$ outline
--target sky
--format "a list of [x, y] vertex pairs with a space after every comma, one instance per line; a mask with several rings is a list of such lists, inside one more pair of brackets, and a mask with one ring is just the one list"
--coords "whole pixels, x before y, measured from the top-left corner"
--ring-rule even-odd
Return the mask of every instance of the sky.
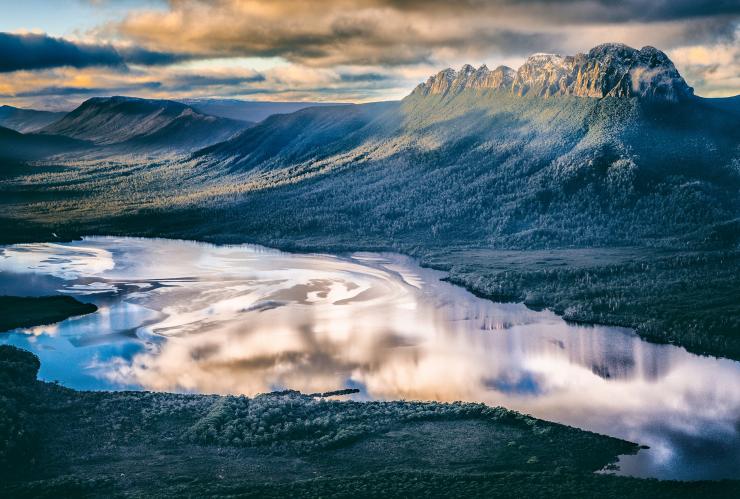
[[740, 0], [216, 0], [0, 0], [0, 104], [47, 109], [70, 109], [91, 96], [126, 95], [155, 98], [233, 98], [249, 100], [359, 102], [400, 99], [427, 77], [447, 67], [459, 68], [464, 64], [519, 67], [531, 53], [546, 52], [566, 55], [584, 52], [601, 43], [619, 42], [638, 48], [649, 44], [665, 51], [698, 95], [716, 97], [740, 94]]

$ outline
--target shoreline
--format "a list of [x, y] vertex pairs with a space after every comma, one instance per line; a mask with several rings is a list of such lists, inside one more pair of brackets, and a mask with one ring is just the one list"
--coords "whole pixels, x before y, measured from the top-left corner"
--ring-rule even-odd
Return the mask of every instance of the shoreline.
[[142, 392], [100, 392], [78, 391], [34, 379], [40, 365], [35, 355], [12, 347], [0, 346], [0, 376], [3, 395], [0, 412], [7, 411], [6, 401], [19, 405], [27, 416], [13, 421], [23, 429], [9, 456], [1, 447], [0, 458], [14, 457], [9, 468], [0, 469], [7, 476], [0, 488], [13, 496], [52, 494], [104, 497], [121, 494], [169, 496], [187, 495], [222, 495], [315, 497], [343, 491], [361, 495], [376, 486], [391, 495], [419, 495], [431, 490], [452, 495], [466, 489], [481, 497], [515, 492], [533, 497], [546, 493], [631, 497], [630, 491], [675, 497], [692, 497], [701, 492], [711, 497], [730, 496], [740, 489], [740, 481], [727, 480], [686, 482], [635, 478], [599, 472], [623, 456], [639, 452], [638, 444], [556, 423], [552, 423], [506, 409], [468, 403], [378, 402], [337, 401], [288, 391], [245, 397]]
[[[168, 243], [151, 243], [143, 242], [149, 238], [141, 238], [139, 242], [128, 241], [120, 236], [91, 236], [93, 241], [78, 244], [83, 248], [89, 245], [96, 247], [99, 245], [115, 254], [120, 242], [120, 248], [127, 248], [131, 245], [134, 247], [141, 245], [148, 247], [147, 245], [152, 244], [157, 247]], [[642, 440], [638, 435], [622, 431], [609, 431], [609, 427], [602, 425], [592, 425], [586, 424], [578, 419], [565, 419], [550, 415], [549, 417], [566, 424], [572, 425], [576, 427], [587, 428], [592, 431], [597, 431], [623, 438], [632, 436], [634, 440], [643, 443], [649, 443], [653, 446], [656, 440], [643, 436]], [[525, 413], [536, 414], [540, 417], [548, 418], [548, 413], [535, 410], [528, 410], [527, 405], [522, 405], [512, 401], [506, 402], [506, 399], [490, 399], [487, 397], [476, 397], [468, 400], [487, 401], [493, 405], [501, 405], [508, 406], [521, 411]], [[179, 247], [187, 254], [195, 249], [201, 243], [191, 240], [182, 241], [175, 244], [170, 244], [162, 247], [168, 247], [167, 254], [173, 254]], [[445, 272], [430, 272], [429, 275], [434, 276], [435, 283]], [[419, 272], [419, 275], [428, 275], [414, 263], [412, 268], [417, 268], [415, 272]], [[336, 262], [341, 262], [352, 255], [341, 254]], [[631, 341], [638, 342], [637, 338], [632, 331], [622, 330], [625, 333], [636, 337]], [[407, 261], [410, 263], [419, 261], [417, 259], [402, 257], [403, 261]], [[596, 373], [602, 377], [610, 377], [607, 371], [600, 371], [602, 374]], [[93, 385], [75, 385], [71, 385], [81, 389], [87, 388]], [[284, 385], [289, 387], [300, 388], [300, 384], [296, 385], [288, 383]], [[269, 253], [277, 255], [279, 250], [265, 250]], [[583, 338], [590, 338], [588, 330], [584, 330], [582, 334], [587, 335]], [[260, 247], [253, 249], [247, 251], [256, 251], [257, 254], [261, 253]], [[460, 296], [465, 296], [461, 288], [457, 288], [457, 293], [460, 293]], [[210, 252], [219, 250], [205, 249], [200, 249], [197, 251], [203, 251]], [[524, 312], [525, 307], [518, 305], [516, 309]], [[403, 398], [404, 394], [388, 397], [391, 398]], [[667, 476], [656, 474], [650, 476], [669, 478]], [[162, 386], [157, 389], [166, 391], [168, 387]], [[549, 314], [550, 320], [555, 320], [554, 314]], [[206, 243], [205, 248], [211, 247], [211, 243]], [[430, 398], [422, 396], [428, 400], [434, 400], [435, 397]], [[119, 390], [120, 387], [111, 386], [115, 390]], [[618, 337], [620, 336], [615, 329], [614, 334]], [[200, 390], [204, 393], [209, 393], [209, 390]], [[239, 391], [230, 390], [231, 393], [239, 393]], [[604, 337], [604, 341], [609, 341], [609, 337]], [[472, 296], [468, 295], [468, 299], [473, 300]], [[40, 353], [42, 358], [47, 359], [44, 355]], [[162, 241], [172, 241], [168, 239], [162, 239]], [[388, 255], [389, 258], [395, 258], [391, 255]], [[24, 343], [15, 343], [20, 346]], [[556, 322], [562, 322], [559, 318]], [[598, 409], [594, 408], [594, 410], [598, 413]], [[588, 370], [589, 366], [587, 363], [586, 367]], [[229, 389], [224, 392], [228, 393]], [[229, 249], [226, 253], [230, 253]], [[677, 478], [681, 478], [680, 474]], [[724, 474], [719, 476], [726, 476]], [[316, 388], [322, 388], [320, 386]], [[176, 389], [176, 387], [170, 387]], [[714, 477], [717, 475], [711, 475]], [[328, 265], [331, 266], [330, 262]], [[53, 359], [53, 357], [48, 358]]]
[[[169, 234], [161, 232], [154, 234], [126, 231], [113, 232], [106, 234], [88, 232], [84, 235], [70, 233], [56, 239], [32, 237], [22, 242], [2, 242], [7, 245], [35, 242], [41, 243], [69, 242], [89, 237], [125, 237], [149, 239], [162, 239], [218, 245], [254, 245], [293, 254], [312, 254], [327, 253], [339, 256], [355, 252], [396, 253], [412, 258], [422, 267], [447, 272], [444, 280], [462, 288], [478, 297], [497, 303], [520, 303], [535, 311], [547, 309], [569, 322], [587, 325], [620, 327], [629, 329], [646, 341], [657, 344], [669, 344], [683, 348], [689, 352], [699, 355], [740, 361], [740, 338], [735, 339], [729, 350], [710, 343], [724, 339], [708, 337], [697, 344], [681, 342], [661, 331], [659, 326], [654, 330], [641, 326], [637, 317], [616, 319], [598, 317], [587, 312], [581, 315], [570, 313], [568, 308], [547, 302], [547, 298], [542, 297], [543, 303], [533, 303], [520, 295], [531, 293], [524, 288], [517, 293], [490, 293], [480, 289], [464, 277], [453, 272], [455, 264], [465, 264], [464, 259], [451, 265], [436, 263], [433, 259], [436, 254], [443, 251], [484, 252], [527, 255], [566, 252], [610, 253], [655, 251], [668, 258], [685, 254], [682, 250], [663, 248], [648, 248], [636, 246], [540, 249], [525, 250], [513, 249], [495, 249], [466, 245], [454, 246], [450, 249], [427, 248], [400, 243], [396, 245], [358, 245], [351, 248], [344, 244], [299, 243], [283, 241], [265, 241], [259, 238], [221, 236], [189, 237], [177, 232]], [[737, 255], [740, 262], [740, 251], [726, 250], [720, 253]], [[575, 301], [572, 308], [578, 307], [582, 302]]]

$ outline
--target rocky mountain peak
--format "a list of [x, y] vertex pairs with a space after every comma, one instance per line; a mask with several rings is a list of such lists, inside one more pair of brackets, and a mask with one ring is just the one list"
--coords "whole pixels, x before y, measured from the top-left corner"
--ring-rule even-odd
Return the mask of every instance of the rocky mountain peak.
[[567, 95], [596, 98], [611, 97], [634, 97], [650, 100], [675, 102], [693, 97], [693, 89], [687, 85], [665, 53], [653, 47], [647, 46], [638, 50], [623, 44], [609, 43], [592, 48], [588, 53], [569, 56], [542, 53], [534, 54], [516, 71], [502, 65], [491, 71], [484, 65], [477, 69], [467, 64], [457, 72], [448, 68], [418, 86], [412, 93], [418, 95], [445, 95], [458, 93], [466, 89], [484, 90], [503, 90], [519, 96], [529, 95], [545, 97], [557, 95]]
[[426, 82], [421, 84], [414, 90], [414, 94], [425, 95], [442, 95], [455, 94], [467, 89], [508, 89], [512, 82], [515, 74], [514, 70], [504, 66], [500, 66], [493, 70], [489, 70], [485, 64], [476, 69], [467, 63], [458, 71], [448, 68], [429, 78]]

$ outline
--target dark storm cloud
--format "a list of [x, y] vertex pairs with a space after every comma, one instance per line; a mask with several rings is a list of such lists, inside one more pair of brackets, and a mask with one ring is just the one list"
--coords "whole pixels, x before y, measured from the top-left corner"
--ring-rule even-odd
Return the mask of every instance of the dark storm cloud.
[[492, 10], [497, 10], [503, 14], [521, 13], [535, 19], [547, 13], [553, 19], [575, 22], [621, 22], [644, 21], [667, 21], [720, 16], [740, 15], [740, 1], [736, 0], [595, 0], [458, 0], [453, 3], [447, 0], [378, 0], [377, 4], [410, 13], [421, 11], [435, 12], [444, 12], [448, 14], [476, 11], [486, 15]]
[[8, 72], [20, 70], [44, 69], [65, 66], [80, 68], [91, 66], [120, 66], [124, 63], [121, 55], [111, 45], [93, 45], [77, 44], [61, 39], [39, 34], [18, 34], [0, 33], [0, 72]]
[[343, 82], [372, 82], [385, 81], [391, 78], [389, 75], [378, 73], [370, 72], [372, 73], [358, 73], [354, 74], [346, 73], [340, 74], [340, 80]]
[[0, 72], [11, 72], [21, 70], [34, 70], [64, 67], [84, 68], [93, 66], [124, 67], [128, 64], [153, 65], [167, 65], [187, 57], [183, 55], [153, 51], [135, 47], [117, 48], [109, 44], [92, 44], [76, 43], [60, 38], [51, 37], [44, 34], [20, 34], [0, 33]]
[[[717, 16], [725, 16], [740, 15], [740, 0], [711, 0], [707, 1], [697, 0], [632, 0], [620, 1], [598, 0], [597, 4], [601, 9], [591, 11], [591, 17], [588, 21], [605, 22], [666, 21], [684, 20]], [[571, 3], [577, 6], [591, 3], [586, 1], [572, 1], [565, 0], [556, 3]]]
[[191, 59], [191, 55], [166, 52], [160, 52], [148, 50], [140, 47], [125, 47], [116, 49], [123, 59], [125, 63], [129, 64], [150, 66], [165, 65], [170, 65], [185, 60]]

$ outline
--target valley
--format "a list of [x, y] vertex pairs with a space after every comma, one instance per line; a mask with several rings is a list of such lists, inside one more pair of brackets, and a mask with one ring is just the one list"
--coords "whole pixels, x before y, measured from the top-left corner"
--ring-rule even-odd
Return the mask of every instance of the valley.
[[[646, 338], [677, 343], [698, 352], [738, 358], [737, 261], [740, 174], [736, 167], [739, 138], [738, 116], [698, 100], [664, 106], [611, 96], [600, 100], [573, 96], [519, 97], [494, 89], [461, 89], [453, 94], [421, 96], [416, 92], [400, 102], [311, 108], [269, 118], [233, 138], [188, 155], [80, 160], [74, 153], [6, 172], [1, 182], [6, 215], [0, 219], [6, 242], [49, 239], [51, 232], [66, 238], [92, 234], [182, 238], [222, 243], [247, 242], [300, 251], [345, 251], [387, 249], [406, 253], [451, 269], [453, 280], [497, 299], [525, 300], [529, 294], [571, 319], [635, 327]], [[604, 253], [598, 260], [570, 258], [565, 266], [538, 265], [540, 251], [568, 252], [576, 247]], [[467, 259], [470, 254], [486, 255], [514, 249], [530, 262], [525, 275], [486, 258]], [[624, 248], [615, 260], [613, 248]]]
[[[619, 44], [604, 44], [576, 56], [534, 54], [519, 69], [465, 66], [436, 73], [400, 101], [280, 108], [268, 116], [259, 106], [114, 97], [90, 99], [60, 119], [24, 133], [0, 128], [0, 242], [8, 252], [18, 243], [45, 243], [57, 249], [87, 243], [90, 236], [161, 238], [227, 245], [256, 244], [297, 253], [330, 253], [345, 259], [358, 252], [391, 252], [405, 255], [426, 269], [444, 270], [446, 283], [462, 286], [480, 298], [551, 316], [569, 328], [615, 326], [633, 329], [644, 349], [663, 348], [671, 357], [736, 367], [740, 355], [740, 121], [735, 99], [698, 98], [665, 54], [649, 46], [638, 50]], [[85, 392], [35, 380], [37, 368], [3, 396], [3, 403], [34, 415], [20, 422], [7, 415], [4, 424], [28, 424], [28, 434], [44, 444], [29, 459], [46, 456], [47, 475], [10, 486], [15, 495], [68, 491], [100, 496], [114, 492], [143, 495], [153, 471], [134, 461], [141, 452], [155, 456], [153, 470], [189, 469], [157, 493], [200, 492], [262, 496], [382, 493], [386, 486], [395, 493], [427, 494], [430, 483], [441, 497], [467, 486], [469, 495], [554, 493], [632, 497], [642, 490], [655, 497], [732, 496], [738, 481], [680, 483], [593, 474], [641, 445], [519, 415], [507, 409], [529, 410], [508, 400], [478, 400], [508, 409], [469, 404], [419, 403], [402, 390], [389, 392], [394, 402], [335, 402], [290, 392], [256, 395], [263, 391], [305, 388], [268, 383], [259, 390], [215, 390], [228, 396], [133, 392]], [[189, 455], [208, 463], [230, 483], [222, 487], [212, 473], [198, 474]], [[6, 346], [0, 354], [32, 366], [39, 362]], [[310, 438], [290, 429], [306, 410]], [[441, 435], [451, 431], [471, 438], [440, 445]], [[235, 108], [254, 113], [255, 120], [234, 119]], [[368, 457], [378, 453], [390, 456], [391, 468]], [[176, 384], [156, 387], [158, 391], [189, 391]], [[54, 419], [57, 412], [67, 415], [65, 422], [37, 423]], [[288, 470], [265, 479], [263, 469]], [[593, 367], [591, 375], [610, 377], [601, 367]], [[413, 456], [413, 448], [427, 449], [424, 459]], [[99, 480], [112, 461], [115, 473]], [[58, 450], [83, 441], [67, 455]], [[326, 443], [319, 452], [305, 441]], [[131, 422], [143, 419], [147, 423], [138, 431]], [[88, 430], [69, 422], [91, 421]]]

